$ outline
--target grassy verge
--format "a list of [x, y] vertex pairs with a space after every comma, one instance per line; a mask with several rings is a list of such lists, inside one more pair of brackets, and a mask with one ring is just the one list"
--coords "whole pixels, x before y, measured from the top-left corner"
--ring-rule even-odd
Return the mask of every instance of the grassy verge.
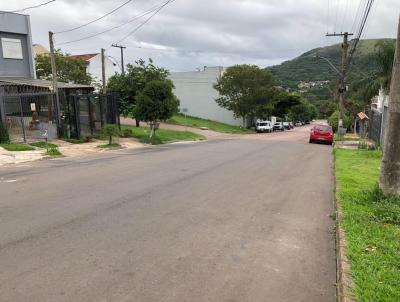
[[0, 144], [0, 148], [1, 147], [8, 151], [30, 151], [34, 150], [34, 148], [28, 145], [18, 144]]
[[68, 139], [63, 139], [67, 142], [73, 144], [82, 144], [88, 142], [88, 141], [82, 138], [80, 139], [75, 139], [72, 138]]
[[163, 129], [158, 129], [155, 135], [151, 140], [149, 139], [150, 129], [148, 128], [123, 125], [121, 126], [123, 133], [125, 129], [130, 129], [129, 134], [125, 132], [126, 136], [130, 136], [138, 139], [140, 142], [150, 144], [163, 144], [176, 141], [204, 140], [205, 138], [204, 136], [190, 132], [186, 131], [175, 131]]
[[46, 142], [44, 141], [37, 141], [39, 142], [30, 143], [30, 145], [36, 147], [45, 149], [48, 145], [48, 148], [57, 148], [57, 145], [56, 144], [48, 143], [46, 147]]
[[117, 143], [114, 143], [110, 144], [99, 145], [96, 147], [103, 149], [119, 149], [123, 147], [119, 144]]
[[338, 184], [337, 198], [343, 209], [343, 219], [342, 223], [348, 243], [348, 256], [351, 263], [353, 277], [355, 284], [355, 293], [358, 301], [378, 301], [383, 302], [400, 301], [400, 197], [385, 197], [377, 187], [381, 157], [381, 153], [378, 151], [335, 149], [336, 173]]
[[234, 126], [210, 120], [203, 119], [195, 117], [187, 116], [185, 119], [185, 115], [179, 114], [173, 116], [168, 122], [168, 123], [197, 128], [205, 127], [211, 130], [219, 132], [228, 133], [254, 133], [254, 130], [242, 128], [243, 127]]
[[46, 155], [53, 157], [59, 157], [64, 155], [56, 148], [58, 147], [51, 147], [46, 153]]

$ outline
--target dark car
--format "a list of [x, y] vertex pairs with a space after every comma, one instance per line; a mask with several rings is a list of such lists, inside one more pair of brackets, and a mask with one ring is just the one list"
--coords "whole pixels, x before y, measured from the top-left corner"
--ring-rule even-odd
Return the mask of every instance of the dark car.
[[273, 126], [273, 130], [276, 131], [284, 131], [285, 129], [282, 122], [276, 122]]

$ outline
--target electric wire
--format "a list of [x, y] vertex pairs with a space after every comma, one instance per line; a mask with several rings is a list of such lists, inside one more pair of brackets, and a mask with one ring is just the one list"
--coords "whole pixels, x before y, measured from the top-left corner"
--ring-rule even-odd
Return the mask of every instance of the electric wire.
[[54, 34], [61, 34], [77, 30], [78, 29], [79, 29], [94, 23], [114, 13], [115, 12], [128, 4], [134, 0], [128, 0], [116, 8], [97, 18], [89, 22], [73, 28], [67, 30], [57, 31], [59, 32], [54, 32]]
[[100, 32], [86, 36], [85, 36], [81, 38], [67, 41], [61, 41], [60, 43], [56, 43], [58, 47], [59, 46], [69, 44], [81, 41], [92, 38], [111, 31], [115, 29], [120, 28], [141, 18], [152, 13], [160, 7], [160, 5], [152, 8], [140, 14], [125, 22]]
[[[152, 14], [150, 16], [125, 36], [117, 42], [114, 44], [119, 44], [130, 36], [135, 33], [146, 24], [157, 14], [166, 6], [175, 1], [176, 0], [168, 0], [162, 5]], [[111, 46], [108, 48], [109, 49]]]
[[49, 4], [56, 1], [57, 0], [51, 0], [46, 2], [31, 6], [16, 10], [10, 11], [8, 11], [0, 12], [0, 14], [15, 13], [21, 12], [32, 9], [39, 8], [41, 7]]

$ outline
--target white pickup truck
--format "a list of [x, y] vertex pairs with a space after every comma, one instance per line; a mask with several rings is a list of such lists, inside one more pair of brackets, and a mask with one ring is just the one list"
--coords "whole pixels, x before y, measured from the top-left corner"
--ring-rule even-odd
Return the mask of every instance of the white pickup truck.
[[256, 127], [256, 132], [258, 133], [265, 132], [269, 133], [273, 131], [273, 126], [271, 122], [269, 121], [257, 120]]

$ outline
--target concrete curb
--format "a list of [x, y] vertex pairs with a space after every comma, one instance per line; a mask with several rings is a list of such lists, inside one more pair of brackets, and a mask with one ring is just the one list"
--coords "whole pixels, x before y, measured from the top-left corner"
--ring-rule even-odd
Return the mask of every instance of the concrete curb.
[[356, 299], [353, 293], [354, 284], [353, 282], [350, 263], [347, 257], [347, 243], [344, 230], [341, 225], [343, 214], [341, 206], [338, 202], [336, 195], [338, 188], [335, 171], [335, 166], [336, 164], [334, 156], [333, 173], [334, 171], [334, 194], [336, 214], [336, 269], [337, 273], [336, 280], [336, 296], [338, 302], [356, 302]]

